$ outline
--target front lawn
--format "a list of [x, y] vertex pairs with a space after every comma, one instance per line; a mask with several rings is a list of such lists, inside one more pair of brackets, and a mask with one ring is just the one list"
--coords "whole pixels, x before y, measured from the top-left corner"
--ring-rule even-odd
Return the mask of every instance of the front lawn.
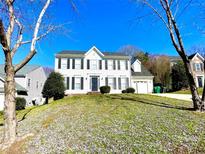
[[191, 153], [205, 152], [205, 114], [197, 112], [191, 111], [192, 104], [189, 102], [155, 96], [147, 95], [123, 94], [119, 95], [96, 95], [74, 96], [65, 98], [61, 100], [55, 101], [50, 104], [34, 108], [28, 113], [23, 121], [19, 122], [19, 134], [33, 132], [35, 135], [27, 140], [20, 146], [18, 146], [18, 150], [27, 153], [77, 153], [75, 152], [84, 153], [155, 153]]

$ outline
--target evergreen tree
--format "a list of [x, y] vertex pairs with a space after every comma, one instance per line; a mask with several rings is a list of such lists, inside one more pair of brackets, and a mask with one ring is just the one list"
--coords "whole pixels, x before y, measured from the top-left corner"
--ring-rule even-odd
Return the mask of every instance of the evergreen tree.
[[64, 97], [65, 86], [64, 83], [64, 79], [61, 74], [56, 72], [52, 72], [49, 76], [44, 85], [42, 93], [44, 98], [46, 98], [46, 103], [48, 103], [48, 98], [52, 98], [53, 96], [54, 100], [60, 99]]
[[181, 90], [183, 88], [187, 88], [189, 86], [188, 79], [186, 75], [185, 69], [183, 65], [184, 65], [182, 61], [181, 61], [177, 62], [177, 63], [173, 65], [172, 70], [171, 77], [172, 75], [172, 88], [174, 91]]

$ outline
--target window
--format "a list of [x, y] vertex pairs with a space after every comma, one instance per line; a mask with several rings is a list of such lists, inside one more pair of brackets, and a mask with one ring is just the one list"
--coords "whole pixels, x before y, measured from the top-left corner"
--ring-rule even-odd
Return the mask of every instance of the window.
[[113, 70], [113, 60], [108, 60], [108, 70]]
[[28, 87], [32, 86], [31, 85], [31, 79], [28, 79]]
[[114, 78], [108, 78], [108, 86], [109, 86], [112, 88], [110, 89], [114, 89]]
[[202, 70], [201, 65], [200, 63], [195, 63], [195, 70], [197, 71], [201, 71]]
[[81, 69], [81, 59], [75, 59], [75, 69]]
[[63, 70], [67, 69], [67, 59], [63, 59], [65, 58], [61, 59], [61, 69], [65, 69]]
[[97, 70], [97, 60], [90, 60], [90, 65], [92, 70]]
[[121, 89], [123, 90], [127, 88], [127, 82], [126, 78], [121, 78]]
[[124, 60], [120, 60], [120, 68], [121, 70], [125, 70], [126, 68], [126, 61]]
[[75, 77], [75, 90], [80, 90], [81, 88], [81, 78], [79, 77]]

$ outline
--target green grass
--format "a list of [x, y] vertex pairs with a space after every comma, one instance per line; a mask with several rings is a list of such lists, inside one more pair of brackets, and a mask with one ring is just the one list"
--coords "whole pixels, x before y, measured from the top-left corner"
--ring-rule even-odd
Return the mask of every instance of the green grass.
[[[182, 90], [174, 92], [171, 93], [178, 94], [191, 94], [190, 90], [188, 89], [186, 90]], [[198, 91], [200, 95], [202, 95], [203, 89], [204, 88], [198, 88]]]
[[[68, 143], [67, 153], [75, 152], [112, 153], [120, 153], [124, 152], [139, 153], [182, 153], [180, 152], [190, 153], [205, 152], [205, 114], [197, 112], [191, 111], [192, 104], [189, 102], [156, 96], [146, 95], [123, 94], [119, 95], [96, 95], [74, 96], [65, 98], [61, 100], [55, 101], [50, 104], [34, 108], [26, 115], [26, 120], [31, 122], [35, 120], [35, 125], [41, 125], [45, 131], [52, 128], [52, 132], [58, 132], [58, 137], [63, 136]], [[18, 112], [18, 118], [21, 118], [29, 109]], [[41, 142], [43, 147], [43, 144], [47, 144], [46, 137], [42, 135]], [[39, 118], [39, 114], [44, 115]]]

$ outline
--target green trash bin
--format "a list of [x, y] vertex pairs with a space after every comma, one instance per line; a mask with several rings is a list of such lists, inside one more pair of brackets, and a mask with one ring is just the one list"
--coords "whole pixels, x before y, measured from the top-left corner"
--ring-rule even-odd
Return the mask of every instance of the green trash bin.
[[158, 86], [156, 88], [156, 93], [160, 93], [161, 92], [161, 88], [162, 87]]
[[157, 93], [157, 86], [155, 86], [154, 89], [154, 93]]

